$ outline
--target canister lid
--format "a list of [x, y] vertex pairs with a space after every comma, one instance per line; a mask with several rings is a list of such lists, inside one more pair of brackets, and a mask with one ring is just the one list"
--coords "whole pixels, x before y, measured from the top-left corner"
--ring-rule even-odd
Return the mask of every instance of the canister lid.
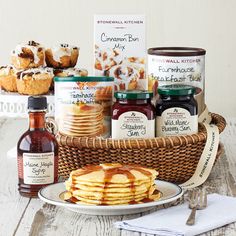
[[170, 85], [167, 85], [158, 87], [158, 93], [161, 95], [180, 96], [191, 95], [195, 94], [196, 88], [192, 86], [188, 85], [178, 84], [174, 84]]
[[126, 90], [122, 91], [119, 91], [114, 93], [115, 98], [122, 99], [148, 99], [153, 97], [153, 93], [149, 91], [143, 90]]
[[206, 50], [201, 48], [185, 47], [158, 47], [154, 48], [149, 48], [148, 50], [148, 54], [153, 55], [170, 56], [197, 56], [204, 55], [206, 54]]
[[54, 81], [57, 82], [103, 82], [114, 81], [114, 78], [113, 77], [99, 76], [87, 76], [83, 77], [77, 76], [72, 76], [66, 77], [67, 76], [63, 77], [54, 77]]

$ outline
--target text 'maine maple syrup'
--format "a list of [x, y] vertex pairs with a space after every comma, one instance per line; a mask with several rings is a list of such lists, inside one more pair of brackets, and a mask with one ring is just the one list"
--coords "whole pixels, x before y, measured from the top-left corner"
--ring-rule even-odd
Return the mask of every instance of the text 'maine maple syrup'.
[[40, 96], [32, 96], [28, 98], [29, 120], [29, 128], [21, 137], [18, 142], [17, 147], [17, 157], [18, 167], [19, 187], [18, 189], [21, 195], [27, 197], [37, 197], [39, 190], [46, 185], [54, 183], [58, 181], [58, 145], [54, 135], [47, 131], [45, 127], [45, 116], [47, 108], [47, 101], [46, 97]]

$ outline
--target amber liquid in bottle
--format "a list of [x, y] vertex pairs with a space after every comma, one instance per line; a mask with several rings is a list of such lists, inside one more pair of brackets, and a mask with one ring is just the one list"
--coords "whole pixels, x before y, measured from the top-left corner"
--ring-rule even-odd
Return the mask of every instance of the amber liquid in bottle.
[[58, 145], [54, 135], [47, 131], [45, 127], [45, 111], [29, 111], [29, 129], [23, 134], [18, 142], [17, 147], [18, 176], [19, 178], [18, 189], [21, 195], [27, 197], [37, 197], [39, 190], [43, 187], [49, 184], [58, 182]]

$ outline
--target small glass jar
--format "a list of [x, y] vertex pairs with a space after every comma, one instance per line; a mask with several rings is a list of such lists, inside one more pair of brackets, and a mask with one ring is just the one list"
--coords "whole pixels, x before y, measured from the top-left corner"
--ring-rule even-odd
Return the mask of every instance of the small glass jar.
[[178, 85], [173, 85], [159, 86], [158, 93], [160, 97], [157, 102], [156, 111], [156, 136], [165, 136], [186, 135], [190, 135], [198, 132], [198, 115], [197, 103], [194, 97], [195, 91], [195, 87], [187, 85], [180, 84]]
[[151, 102], [152, 96], [153, 98], [153, 93], [149, 91], [138, 91], [134, 90], [132, 91], [120, 91], [115, 93], [116, 102], [114, 104], [112, 110], [112, 138], [116, 139], [137, 138], [155, 138], [155, 109]]

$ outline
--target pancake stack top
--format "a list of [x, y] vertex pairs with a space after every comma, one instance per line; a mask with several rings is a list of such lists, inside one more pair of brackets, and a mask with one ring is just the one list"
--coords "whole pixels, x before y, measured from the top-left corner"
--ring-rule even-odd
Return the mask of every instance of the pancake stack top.
[[160, 198], [160, 192], [156, 188], [154, 181], [158, 173], [158, 172], [153, 169], [146, 168], [134, 165], [124, 165], [117, 163], [113, 164], [101, 164], [96, 166], [94, 165], [86, 166], [80, 169], [71, 172], [69, 179], [66, 182], [66, 187], [67, 191], [66, 198], [75, 203], [81, 204], [104, 205], [110, 205], [131, 204], [147, 202], [156, 200]]

